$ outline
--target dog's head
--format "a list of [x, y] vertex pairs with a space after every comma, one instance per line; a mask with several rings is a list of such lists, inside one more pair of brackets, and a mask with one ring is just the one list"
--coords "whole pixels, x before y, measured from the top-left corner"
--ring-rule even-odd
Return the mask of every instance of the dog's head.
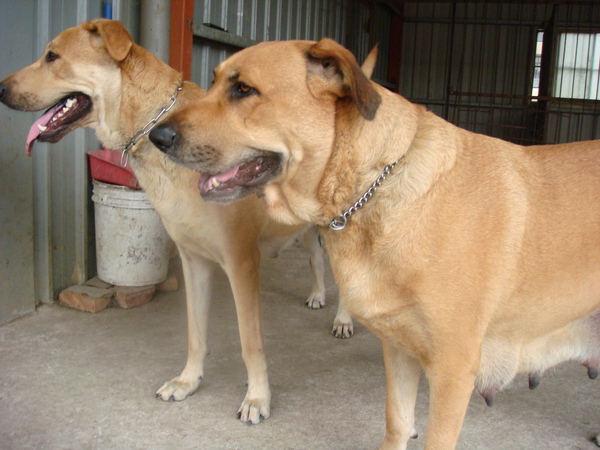
[[120, 22], [103, 19], [97, 19], [66, 30], [48, 43], [41, 58], [33, 64], [14, 73], [0, 83], [0, 101], [12, 108], [24, 111], [48, 110], [32, 125], [27, 138], [26, 150], [29, 155], [34, 141], [56, 142], [78, 127], [89, 126], [103, 120], [98, 111], [107, 107], [97, 103], [106, 101], [107, 97], [101, 89], [111, 89], [118, 96], [120, 83], [119, 64], [125, 59], [133, 44], [132, 37]]
[[[319, 209], [316, 192], [336, 139], [336, 122], [343, 116], [356, 121], [371, 121], [375, 116], [382, 98], [375, 86], [363, 72], [350, 52], [328, 38], [316, 43], [305, 41], [267, 42], [241, 51], [219, 65], [215, 70], [214, 84], [203, 99], [183, 108], [151, 133], [150, 139], [174, 160], [201, 174], [199, 188], [203, 198], [210, 201], [229, 202], [255, 192], [264, 193], [269, 206], [283, 222], [311, 221]], [[294, 210], [303, 210], [302, 218], [288, 207], [293, 196]], [[372, 70], [372, 56], [368, 62], [368, 71]]]

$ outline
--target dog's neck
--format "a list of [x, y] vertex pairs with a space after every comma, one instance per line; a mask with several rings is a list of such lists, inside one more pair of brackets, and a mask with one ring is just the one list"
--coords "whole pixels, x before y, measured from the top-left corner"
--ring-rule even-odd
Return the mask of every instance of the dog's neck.
[[397, 165], [401, 164], [404, 159], [404, 154], [402, 157], [391, 164], [385, 166], [380, 174], [370, 187], [365, 192], [354, 204], [337, 216], [332, 219], [329, 224], [329, 228], [335, 231], [341, 231], [346, 227], [348, 220], [373, 198], [379, 187], [384, 183], [388, 176], [393, 172]]
[[[325, 226], [355, 205], [393, 162], [400, 161], [373, 195], [372, 204], [377, 201], [385, 191], [400, 183], [401, 187], [397, 192], [402, 192], [396, 204], [412, 201], [424, 195], [432, 187], [440, 173], [446, 171], [454, 164], [455, 152], [451, 141], [446, 142], [440, 146], [448, 151], [432, 153], [422, 142], [444, 141], [445, 137], [435, 133], [438, 118], [420, 106], [411, 103], [400, 96], [387, 92], [382, 92], [383, 101], [374, 121], [368, 121], [358, 117], [356, 112], [348, 111], [337, 116], [336, 134], [331, 156], [318, 190], [318, 197], [324, 216], [319, 224]], [[351, 220], [360, 220], [368, 216], [368, 208], [363, 209]]]
[[[120, 87], [111, 86], [114, 90], [106, 95], [107, 100], [104, 106], [107, 110], [102, 113], [97, 130], [98, 137], [105, 146], [115, 149], [124, 149], [131, 140], [145, 125], [159, 114], [162, 109], [170, 106], [172, 97], [182, 83], [182, 75], [157, 58], [150, 52], [134, 44], [127, 58], [121, 62], [120, 71]], [[161, 118], [167, 117], [165, 113]]]
[[[125, 67], [122, 71], [124, 77], [123, 82], [121, 105], [122, 117], [127, 123], [123, 123], [124, 128], [124, 134], [128, 140], [132, 138], [165, 108], [171, 105], [173, 96], [182, 84], [182, 75], [156, 57], [150, 52], [134, 44], [130, 54], [123, 63]], [[147, 78], [150, 73], [153, 79]]]
[[137, 131], [125, 146], [122, 153], [122, 160], [121, 162], [124, 166], [123, 157], [128, 157], [129, 153], [130, 152], [134, 151], [137, 143], [153, 130], [153, 128], [158, 124], [160, 120], [165, 118], [174, 107], [177, 101], [180, 92], [183, 88], [183, 82], [182, 79], [171, 96], [167, 105], [163, 106], [157, 114]]
[[[402, 158], [413, 136], [406, 136], [396, 145], [390, 145], [386, 136], [390, 136], [388, 129], [382, 130], [382, 124], [388, 126], [386, 122], [395, 118], [387, 111], [389, 104], [384, 100], [377, 113], [375, 121], [369, 121], [362, 118], [356, 109], [350, 106], [338, 111], [336, 118], [336, 134], [331, 155], [318, 190], [319, 201], [323, 208], [324, 217], [322, 225], [328, 225], [332, 219], [352, 207], [381, 175], [385, 167]], [[403, 129], [416, 129], [416, 121], [414, 127], [406, 127]], [[385, 121], [379, 118], [386, 117]]]

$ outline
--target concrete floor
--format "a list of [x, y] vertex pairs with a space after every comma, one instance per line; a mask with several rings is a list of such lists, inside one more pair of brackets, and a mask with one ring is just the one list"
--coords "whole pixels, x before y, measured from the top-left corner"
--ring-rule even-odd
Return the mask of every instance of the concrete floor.
[[[384, 371], [379, 341], [360, 325], [356, 326], [354, 338], [340, 341], [329, 334], [337, 303], [337, 291], [328, 272], [328, 306], [319, 312], [305, 308], [304, 299], [311, 289], [306, 250], [292, 246], [276, 260], [264, 261], [262, 274], [264, 330], [273, 396], [271, 418], [258, 426], [246, 426], [235, 420], [236, 412], [245, 394], [245, 370], [241, 357], [233, 299], [225, 275], [217, 276], [211, 319], [211, 352], [208, 356], [204, 382], [195, 395], [180, 403], [155, 400], [154, 391], [183, 368], [186, 356], [186, 328], [184, 291], [158, 294], [150, 304], [129, 310], [111, 308], [93, 315], [54, 305], [40, 307], [35, 313], [0, 327], [0, 449], [376, 449], [384, 435]], [[508, 390], [498, 395], [494, 406], [489, 409], [478, 395], [473, 396], [462, 434], [459, 449], [598, 449], [589, 439], [600, 431], [600, 393], [598, 382], [589, 380], [583, 367], [568, 363], [548, 373], [535, 391], [529, 391], [525, 377], [518, 378]], [[427, 385], [423, 381], [417, 403], [417, 428], [422, 437], [410, 442], [409, 449], [423, 448], [427, 411]]]

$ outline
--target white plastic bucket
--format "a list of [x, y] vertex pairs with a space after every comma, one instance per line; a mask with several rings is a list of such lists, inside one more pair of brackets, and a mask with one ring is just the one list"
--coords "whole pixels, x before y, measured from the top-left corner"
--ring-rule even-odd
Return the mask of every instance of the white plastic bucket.
[[169, 260], [169, 237], [158, 214], [153, 208], [145, 192], [123, 186], [108, 184], [93, 179], [93, 193], [92, 198], [94, 202], [96, 237], [97, 269], [98, 277], [105, 282], [121, 286], [143, 286], [160, 283], [166, 279]]

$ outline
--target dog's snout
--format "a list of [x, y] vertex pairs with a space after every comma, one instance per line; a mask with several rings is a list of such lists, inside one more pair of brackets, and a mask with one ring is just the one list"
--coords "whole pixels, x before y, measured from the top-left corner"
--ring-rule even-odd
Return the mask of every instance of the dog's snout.
[[174, 127], [168, 124], [162, 124], [155, 127], [150, 133], [149, 137], [151, 142], [162, 151], [165, 152], [169, 151], [174, 145], [177, 138], [177, 132]]

